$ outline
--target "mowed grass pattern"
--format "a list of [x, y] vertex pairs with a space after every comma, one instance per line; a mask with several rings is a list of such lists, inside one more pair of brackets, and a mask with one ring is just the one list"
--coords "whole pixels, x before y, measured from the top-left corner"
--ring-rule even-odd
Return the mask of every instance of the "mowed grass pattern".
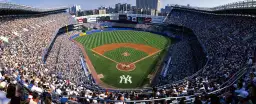
[[[128, 72], [122, 71], [117, 70], [116, 65], [117, 64], [91, 51], [94, 48], [105, 44], [118, 43], [129, 43], [142, 44], [151, 46], [160, 50], [162, 50], [167, 47], [167, 46], [170, 42], [170, 40], [162, 36], [155, 34], [147, 32], [139, 31], [134, 31], [128, 30], [130, 31], [120, 31], [102, 32], [96, 33], [89, 35], [76, 38], [75, 40], [83, 44], [84, 48], [88, 55], [97, 73], [98, 74], [102, 74], [105, 76], [101, 80], [105, 83], [111, 86], [118, 88], [137, 88], [142, 86], [146, 83], [148, 83], [148, 81], [147, 76], [151, 73], [155, 71], [156, 71], [155, 66], [160, 57], [163, 57], [163, 55], [156, 54], [146, 59], [135, 64], [136, 65], [136, 69], [132, 71]], [[148, 54], [131, 48], [123, 47], [122, 47], [117, 49], [106, 52], [104, 55], [115, 60], [119, 62], [132, 62], [144, 57]], [[132, 83], [125, 84], [123, 83], [119, 83], [121, 74], [122, 75], [128, 75], [132, 76]], [[131, 55], [126, 57], [122, 56], [123, 51], [124, 52], [127, 52]]]
[[128, 30], [130, 31], [121, 31], [103, 32], [95, 33], [90, 35], [79, 37], [75, 39], [77, 41], [85, 45], [86, 48], [91, 49], [105, 44], [118, 43], [132, 43], [143, 44], [151, 46], [159, 49], [163, 49], [168, 41], [165, 37], [148, 32], [138, 31], [134, 31]]

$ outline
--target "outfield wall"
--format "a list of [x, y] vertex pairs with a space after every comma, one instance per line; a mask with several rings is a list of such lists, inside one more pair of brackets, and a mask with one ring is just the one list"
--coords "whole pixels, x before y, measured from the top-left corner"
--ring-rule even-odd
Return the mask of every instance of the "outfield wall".
[[113, 13], [115, 14], [103, 14], [91, 15], [76, 17], [77, 21], [78, 19], [82, 19], [87, 18], [87, 22], [92, 23], [98, 22], [97, 21], [97, 17], [102, 17], [109, 16], [110, 18], [110, 20], [119, 20], [119, 15], [126, 15], [127, 17], [136, 18], [131, 20], [135, 22], [136, 20], [137, 22], [137, 17], [141, 17], [150, 18], [152, 19], [151, 23], [163, 23], [163, 21], [165, 17], [166, 16], [156, 16], [152, 15], [140, 14], [133, 14], [119, 13], [121, 14], [117, 13]]
[[[167, 37], [178, 39], [180, 39], [178, 40], [182, 39], [182, 37], [174, 34], [168, 31], [160, 32], [148, 31], [140, 29], [130, 28], [106, 28], [102, 30], [94, 29], [90, 31], [88, 31], [87, 30], [86, 35], [88, 35], [99, 32], [113, 31], [120, 30], [127, 30], [142, 31], [149, 32], [160, 35]], [[80, 34], [75, 34], [71, 36], [70, 39], [75, 39], [75, 38], [80, 36]]]
[[[86, 35], [89, 35], [100, 32], [112, 31], [121, 30], [135, 30], [131, 28], [109, 28], [107, 29], [102, 30], [94, 29], [86, 32]], [[71, 36], [70, 35], [70, 40], [73, 39], [77, 38], [78, 37], [82, 35], [79, 34], [75, 34]]]

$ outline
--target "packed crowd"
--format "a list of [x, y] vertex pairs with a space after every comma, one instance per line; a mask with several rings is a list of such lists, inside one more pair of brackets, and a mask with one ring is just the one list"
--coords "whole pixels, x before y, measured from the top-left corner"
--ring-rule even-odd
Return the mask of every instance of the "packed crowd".
[[[170, 49], [168, 50], [169, 54], [169, 58], [171, 58], [167, 60], [169, 61], [170, 60], [168, 67], [167, 65], [165, 66], [169, 68], [167, 69], [161, 69], [168, 72], [164, 73], [166, 74], [166, 78], [164, 75], [163, 77], [159, 76], [160, 78], [160, 80], [156, 82], [162, 82], [157, 84], [159, 85], [163, 85], [168, 84], [173, 82], [170, 81], [175, 81], [180, 80], [186, 77], [195, 73], [196, 69], [195, 65], [196, 65], [194, 60], [193, 57], [192, 51], [188, 40], [183, 40], [181, 41], [176, 43], [172, 45]], [[181, 73], [179, 74], [174, 74], [176, 73]], [[168, 64], [167, 62], [166, 64]], [[190, 70], [187, 70], [188, 69]]]
[[[187, 84], [188, 88], [186, 92], [192, 89], [196, 92], [210, 92], [218, 89], [229, 79], [238, 72], [244, 68], [249, 68], [252, 66], [248, 62], [251, 58], [253, 52], [254, 52], [253, 48], [253, 44], [243, 40], [256, 31], [256, 27], [251, 24], [255, 24], [255, 18], [249, 17], [226, 16], [224, 15], [215, 15], [204, 13], [200, 13], [200, 11], [185, 10], [179, 9], [173, 9], [169, 18], [164, 23], [175, 24], [187, 27], [193, 30], [193, 31], [201, 43], [206, 49], [207, 57], [209, 60], [206, 66], [202, 69], [200, 71], [196, 76], [187, 80], [189, 84]], [[184, 85], [182, 83], [181, 87], [182, 89]]]
[[[5, 19], [1, 19], [0, 27], [2, 36], [9, 38], [9, 42], [1, 42], [0, 45], [0, 72], [1, 81], [0, 84], [1, 90], [7, 90], [7, 97], [11, 99], [11, 104], [16, 104], [20, 101], [27, 101], [33, 104], [42, 101], [48, 104], [54, 100], [59, 99], [53, 102], [68, 103], [75, 103], [79, 102], [84, 104], [95, 103], [102, 103], [105, 101], [114, 102], [108, 100], [115, 100], [117, 104], [121, 104], [125, 101], [140, 100], [147, 100], [171, 97], [191, 95], [195, 95], [195, 103], [198, 104], [208, 102], [215, 104], [223, 102], [244, 103], [255, 103], [256, 89], [256, 71], [248, 60], [254, 51], [251, 43], [242, 40], [256, 31], [254, 18], [215, 15], [203, 13], [196, 13], [193, 11], [174, 9], [170, 16], [165, 22], [168, 23], [181, 25], [192, 29], [199, 40], [204, 46], [209, 60], [205, 67], [190, 77], [178, 83], [171, 83], [163, 86], [159, 86], [148, 92], [136, 91], [120, 91], [110, 92], [99, 87], [87, 79], [81, 67], [80, 60], [82, 51], [69, 39], [70, 34], [78, 34], [77, 30], [58, 36], [48, 57], [46, 64], [42, 64], [42, 54], [44, 49], [50, 42], [56, 30], [68, 24], [71, 18], [68, 14], [62, 13], [33, 18]], [[153, 102], [151, 100], [150, 103], [184, 103], [191, 99], [187, 97], [181, 97], [178, 102], [176, 99], [165, 99]], [[209, 95], [207, 93], [229, 85], [233, 85], [227, 88], [223, 94], [219, 96], [213, 94]], [[180, 67], [186, 67], [179, 65], [188, 63], [191, 58], [184, 58], [178, 57], [176, 65]], [[28, 93], [28, 96], [24, 95], [22, 87], [13, 85], [18, 83], [34, 93]], [[177, 47], [177, 49], [189, 49], [185, 40], [181, 43], [182, 47]], [[185, 73], [175, 70], [172, 72], [183, 77]], [[176, 80], [181, 78], [172, 77], [168, 76], [170, 80]], [[235, 79], [247, 72], [239, 81]], [[180, 59], [185, 61], [179, 64]], [[184, 56], [190, 56], [188, 52]], [[230, 82], [236, 81], [236, 85]], [[89, 24], [90, 27], [94, 28], [94, 26]], [[196, 96], [198, 92], [201, 96]], [[229, 80], [229, 83], [224, 83]], [[247, 71], [241, 71], [245, 69]], [[237, 75], [237, 77], [231, 77]], [[181, 55], [177, 53], [176, 55]]]
[[[72, 76], [65, 80], [66, 84], [70, 80], [74, 80], [73, 83], [78, 82], [79, 79], [75, 79], [74, 73], [77, 76], [82, 74], [74, 71], [72, 74], [70, 70], [77, 70], [81, 69], [79, 65], [79, 53], [77, 50], [73, 50], [67, 49], [72, 47], [76, 48], [74, 44], [68, 40], [67, 35], [61, 36], [57, 39], [58, 42], [54, 49], [48, 62], [45, 64], [42, 63], [42, 57], [44, 50], [49, 44], [51, 40], [55, 34], [56, 30], [68, 24], [72, 20], [71, 16], [65, 13], [60, 13], [38, 17], [31, 17], [23, 18], [25, 17], [13, 18], [1, 18], [1, 25], [0, 23], [1, 31], [0, 35], [8, 39], [8, 41], [1, 41], [1, 55], [0, 68], [3, 73], [1, 73], [1, 79], [5, 80], [7, 75], [14, 76], [16, 80], [32, 91], [36, 92], [41, 93], [47, 88], [55, 88], [52, 83], [55, 82], [57, 88], [58, 88], [56, 80], [54, 76], [62, 77], [63, 76]], [[3, 84], [2, 87], [4, 88], [8, 84]], [[60, 46], [59, 42], [63, 42]], [[74, 56], [68, 56], [72, 54]], [[63, 82], [57, 82], [60, 83], [65, 83]], [[62, 46], [63, 48], [59, 48]]]

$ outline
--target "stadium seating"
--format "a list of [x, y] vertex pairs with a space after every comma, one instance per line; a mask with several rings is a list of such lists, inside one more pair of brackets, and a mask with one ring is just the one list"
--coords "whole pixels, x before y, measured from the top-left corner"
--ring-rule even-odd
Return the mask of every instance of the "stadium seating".
[[[94, 83], [82, 70], [81, 61], [82, 54], [81, 49], [69, 40], [71, 34], [79, 34], [79, 31], [72, 31], [64, 34], [57, 37], [50, 52], [46, 63], [42, 65], [42, 55], [46, 47], [50, 44], [52, 37], [56, 30], [70, 23], [71, 16], [65, 13], [59, 13], [37, 17], [0, 18], [0, 35], [4, 37], [0, 43], [0, 66], [1, 76], [0, 86], [2, 90], [7, 88], [7, 84], [17, 84], [30, 91], [26, 94], [19, 89], [20, 97], [23, 97], [18, 100], [25, 101], [33, 95], [32, 91], [42, 95], [41, 100], [48, 99], [47, 93], [51, 96], [52, 102], [58, 102], [63, 101], [69, 98], [69, 103], [74, 102], [86, 103], [121, 102], [139, 102], [162, 103], [189, 102], [195, 101], [195, 103], [202, 102], [220, 103], [220, 101], [227, 103], [237, 103], [241, 101], [235, 100], [239, 97], [246, 98], [246, 102], [250, 100], [255, 103], [255, 95], [252, 91], [256, 89], [256, 68], [252, 66], [251, 60], [254, 56], [255, 50], [255, 45], [256, 21], [254, 17], [235, 16], [210, 14], [202, 11], [183, 8], [174, 8], [166, 20], [164, 24], [173, 24], [190, 28], [194, 33], [197, 39], [185, 39], [170, 47], [170, 51], [167, 59], [171, 56], [173, 65], [169, 65], [169, 71], [165, 73], [167, 78], [158, 80], [157, 85], [152, 88], [148, 88], [136, 90], [110, 90], [102, 88]], [[164, 30], [164, 27], [156, 27], [148, 25], [139, 24], [134, 28], [139, 28], [144, 30], [158, 32]], [[196, 46], [190, 45], [192, 44], [201, 45], [206, 55], [207, 64], [203, 58], [198, 56], [204, 53]], [[197, 70], [192, 62], [194, 52], [197, 57], [196, 62], [201, 64]], [[100, 24], [84, 24], [88, 27], [100, 27]], [[93, 32], [99, 32], [100, 30], [90, 31]], [[14, 96], [8, 98], [13, 100]], [[126, 100], [121, 100], [123, 96]], [[198, 39], [199, 43], [194, 40]]]

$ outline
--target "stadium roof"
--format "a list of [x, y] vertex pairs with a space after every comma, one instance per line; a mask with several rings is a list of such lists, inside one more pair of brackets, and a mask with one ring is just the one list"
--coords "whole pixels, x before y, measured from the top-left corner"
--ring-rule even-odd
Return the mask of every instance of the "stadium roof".
[[48, 9], [44, 9], [36, 8], [28, 6], [15, 4], [11, 3], [0, 3], [0, 9], [3, 10], [20, 10], [34, 12], [46, 12], [60, 10], [65, 10], [69, 8], [67, 7], [63, 7]]
[[189, 6], [181, 5], [173, 4], [169, 6], [178, 7], [193, 9], [208, 11], [219, 11], [223, 10], [238, 9], [256, 9], [256, 1], [254, 0], [248, 0], [244, 1], [241, 1], [227, 4], [211, 8], [197, 7]]

